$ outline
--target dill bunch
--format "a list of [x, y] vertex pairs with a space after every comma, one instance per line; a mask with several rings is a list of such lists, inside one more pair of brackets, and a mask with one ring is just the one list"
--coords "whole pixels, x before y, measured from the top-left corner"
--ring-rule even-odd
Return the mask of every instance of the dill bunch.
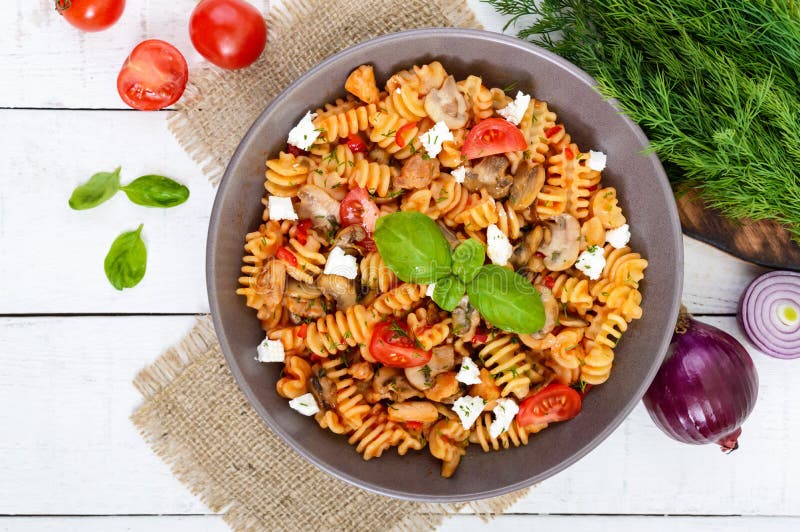
[[616, 99], [623, 110], [642, 127], [665, 166], [676, 194], [694, 190], [708, 203], [732, 219], [775, 220], [783, 224], [795, 240], [800, 241], [800, 3], [792, 0], [486, 0], [499, 12], [513, 17], [509, 24], [530, 15], [535, 22], [519, 31], [518, 36], [548, 49], [575, 63], [596, 78], [602, 95]]

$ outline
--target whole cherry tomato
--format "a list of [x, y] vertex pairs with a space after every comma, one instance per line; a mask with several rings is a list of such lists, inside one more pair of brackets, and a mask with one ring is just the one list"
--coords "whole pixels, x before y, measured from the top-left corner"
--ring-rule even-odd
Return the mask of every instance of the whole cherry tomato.
[[116, 23], [123, 13], [125, 6], [125, 0], [56, 0], [55, 5], [57, 10], [70, 24], [79, 29], [88, 32], [95, 32], [104, 30]]
[[267, 29], [262, 15], [254, 6], [243, 0], [202, 0], [192, 12], [189, 24], [190, 37], [194, 46], [201, 55], [213, 64], [226, 69], [239, 69], [250, 65], [256, 61], [264, 49], [267, 37]]
[[156, 110], [164, 108], [176, 102], [184, 92], [188, 78], [188, 66], [182, 54], [172, 44], [156, 39], [143, 41], [135, 47], [124, 63], [117, 78], [118, 93], [124, 102], [131, 107], [141, 110]]

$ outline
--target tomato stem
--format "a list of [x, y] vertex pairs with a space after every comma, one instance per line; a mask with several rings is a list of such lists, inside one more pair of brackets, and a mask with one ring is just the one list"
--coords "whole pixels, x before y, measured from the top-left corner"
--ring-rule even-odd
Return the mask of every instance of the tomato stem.
[[63, 12], [67, 10], [71, 7], [72, 3], [72, 0], [55, 0], [55, 6], [56, 10], [59, 14], [63, 14]]

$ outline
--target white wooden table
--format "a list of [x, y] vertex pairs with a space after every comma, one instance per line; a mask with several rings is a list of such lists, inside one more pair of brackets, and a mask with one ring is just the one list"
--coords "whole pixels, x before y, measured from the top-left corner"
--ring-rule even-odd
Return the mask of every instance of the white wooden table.
[[[204, 281], [204, 244], [214, 189], [167, 131], [166, 119], [173, 111], [144, 113], [127, 110], [117, 96], [114, 79], [129, 49], [145, 38], [162, 38], [179, 46], [192, 66], [201, 62], [188, 40], [187, 21], [193, 0], [130, 0], [122, 20], [111, 31], [86, 35], [71, 28], [52, 10], [52, 0], [5, 0], [0, 31], [0, 362], [0, 530], [26, 531], [109, 530], [163, 531], [226, 530], [225, 524], [182, 486], [140, 438], [127, 418], [140, 400], [130, 382], [136, 371], [185, 334], [198, 314], [209, 312]], [[800, 362], [773, 360], [751, 349], [761, 380], [759, 402], [744, 429], [740, 450], [727, 457], [714, 447], [690, 447], [669, 440], [654, 427], [641, 404], [605, 443], [573, 467], [533, 489], [527, 497], [489, 526], [505, 530], [630, 530], [678, 528], [704, 530], [800, 530], [800, 465], [796, 449], [800, 436], [800, 403], [794, 393], [800, 378]], [[760, 270], [687, 237], [684, 300], [691, 312], [741, 338], [734, 316], [740, 291]], [[122, 194], [95, 210], [72, 212], [66, 202], [74, 186], [95, 172], [120, 166], [124, 181], [154, 171], [178, 178], [191, 187], [191, 200], [176, 209], [150, 210], [131, 205]], [[133, 290], [117, 293], [103, 277], [103, 258], [114, 236], [143, 222], [150, 259], [145, 280]], [[477, 0], [470, 2], [487, 28], [499, 31], [504, 21]], [[477, 517], [465, 515], [447, 521], [442, 530], [473, 530], [482, 526]]]

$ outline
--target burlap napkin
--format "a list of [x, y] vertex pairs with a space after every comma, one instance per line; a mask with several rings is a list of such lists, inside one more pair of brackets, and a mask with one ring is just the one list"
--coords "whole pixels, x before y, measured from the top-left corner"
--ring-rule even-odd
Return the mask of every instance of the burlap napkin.
[[[301, 458], [265, 425], [236, 385], [221, 352], [209, 318], [204, 315], [184, 339], [137, 375], [133, 383], [145, 398], [142, 405], [131, 417], [145, 439], [185, 485], [216, 513], [225, 509], [224, 519], [235, 530], [353, 530], [420, 530], [437, 526], [445, 516], [465, 506], [415, 503], [374, 495], [329, 476]], [[444, 26], [480, 27], [464, 0], [422, 1], [359, 0], [302, 0], [288, 3], [288, 7], [269, 14], [270, 39], [265, 54], [252, 68], [234, 72], [206, 70], [192, 74], [193, 83], [169, 125], [182, 146], [200, 163], [212, 182], [219, 179], [237, 144], [260, 111], [289, 83], [322, 59], [350, 45], [378, 35], [419, 27]], [[525, 491], [469, 504], [470, 509], [485, 517], [502, 512], [523, 495]]]

